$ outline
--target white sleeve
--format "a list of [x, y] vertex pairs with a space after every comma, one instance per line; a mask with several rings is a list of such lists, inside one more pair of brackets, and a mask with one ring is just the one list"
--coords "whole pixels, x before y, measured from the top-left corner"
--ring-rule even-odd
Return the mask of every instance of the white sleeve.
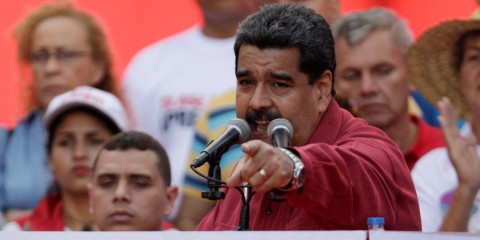
[[7, 222], [3, 213], [4, 212], [0, 212], [0, 228], [4, 228], [3, 227]]
[[445, 185], [441, 182], [442, 172], [438, 167], [444, 165], [440, 162], [444, 162], [446, 151], [437, 150], [434, 150], [428, 153], [418, 160], [411, 172], [412, 177], [415, 187], [419, 203], [422, 226], [422, 231], [427, 232], [434, 232], [438, 231], [443, 221], [444, 216], [441, 207], [441, 197], [444, 192]]
[[20, 226], [17, 222], [13, 221], [7, 223], [3, 226], [2, 231], [22, 231], [22, 230]]

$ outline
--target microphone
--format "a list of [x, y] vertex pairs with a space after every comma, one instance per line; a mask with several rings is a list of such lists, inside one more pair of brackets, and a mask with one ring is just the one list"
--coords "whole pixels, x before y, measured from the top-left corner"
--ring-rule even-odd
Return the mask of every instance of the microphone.
[[291, 138], [293, 135], [293, 127], [291, 123], [287, 120], [283, 118], [277, 118], [270, 122], [267, 129], [268, 136], [272, 139], [272, 142], [275, 147], [286, 147], [291, 145]]
[[224, 153], [233, 145], [237, 143], [242, 143], [248, 140], [251, 132], [249, 124], [245, 120], [238, 118], [234, 118], [228, 122], [226, 127], [223, 133], [216, 139], [210, 142], [202, 151], [193, 161], [191, 165], [192, 167], [197, 168], [201, 166], [212, 158], [218, 156], [220, 156]]
[[[291, 138], [293, 135], [293, 127], [291, 123], [287, 120], [283, 118], [277, 118], [270, 122], [267, 128], [268, 135], [272, 140], [273, 146], [278, 148], [290, 146], [291, 144]], [[275, 190], [272, 192], [268, 192], [267, 199], [279, 202], [285, 201], [286, 200], [279, 195], [283, 194]]]

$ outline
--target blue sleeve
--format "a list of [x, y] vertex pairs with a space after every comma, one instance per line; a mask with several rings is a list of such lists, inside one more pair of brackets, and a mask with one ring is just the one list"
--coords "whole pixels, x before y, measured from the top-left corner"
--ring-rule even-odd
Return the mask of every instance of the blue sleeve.
[[0, 210], [3, 211], [5, 207], [4, 188], [4, 157], [9, 134], [9, 131], [5, 129], [1, 128], [0, 129]]

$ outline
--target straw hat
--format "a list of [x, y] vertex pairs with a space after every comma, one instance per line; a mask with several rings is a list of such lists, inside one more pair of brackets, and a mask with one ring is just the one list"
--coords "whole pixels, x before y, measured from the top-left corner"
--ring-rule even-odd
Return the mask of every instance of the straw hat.
[[409, 72], [409, 79], [426, 98], [429, 101], [436, 106], [437, 102], [444, 96], [449, 97], [461, 118], [468, 119], [471, 114], [465, 99], [460, 90], [460, 81], [455, 66], [456, 56], [455, 49], [458, 41], [463, 34], [471, 30], [480, 29], [480, 20], [475, 20], [450, 20], [442, 22], [426, 31], [412, 46], [409, 50], [407, 57], [407, 64]]

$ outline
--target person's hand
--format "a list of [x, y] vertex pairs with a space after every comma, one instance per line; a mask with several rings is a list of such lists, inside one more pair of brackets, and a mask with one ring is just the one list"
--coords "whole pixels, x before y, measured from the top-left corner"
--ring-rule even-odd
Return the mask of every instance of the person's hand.
[[267, 192], [276, 188], [282, 188], [289, 184], [292, 179], [294, 166], [293, 162], [286, 154], [275, 148], [271, 145], [258, 140], [253, 140], [241, 145], [242, 150], [245, 154], [238, 162], [231, 176], [227, 181], [227, 186], [232, 187], [236, 186], [248, 181], [256, 192]]
[[459, 187], [465, 188], [476, 193], [480, 187], [480, 160], [476, 150], [477, 141], [474, 135], [465, 137], [460, 135], [459, 130], [456, 124], [457, 115], [449, 99], [445, 97], [438, 103], [440, 113], [439, 120], [442, 130], [448, 149], [449, 156], [458, 175]]

